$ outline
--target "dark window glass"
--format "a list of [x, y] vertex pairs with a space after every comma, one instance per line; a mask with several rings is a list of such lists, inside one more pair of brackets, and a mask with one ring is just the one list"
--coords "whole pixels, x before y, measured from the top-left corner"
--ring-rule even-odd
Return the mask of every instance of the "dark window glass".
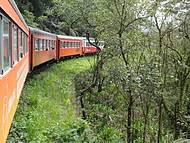
[[45, 48], [45, 41], [46, 40], [42, 39], [42, 50], [46, 49]]
[[66, 48], [66, 42], [63, 42], [63, 48]]
[[46, 50], [48, 46], [48, 40], [46, 40]]

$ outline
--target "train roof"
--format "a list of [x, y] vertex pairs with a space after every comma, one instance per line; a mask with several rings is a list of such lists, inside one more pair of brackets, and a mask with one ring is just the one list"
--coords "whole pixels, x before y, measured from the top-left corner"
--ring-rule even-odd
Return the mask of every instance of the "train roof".
[[61, 35], [57, 35], [57, 37], [61, 39], [65, 39], [78, 40], [83, 40], [82, 37], [70, 36]]
[[[82, 37], [70, 36], [61, 35], [57, 35], [58, 38], [65, 39], [78, 40], [87, 40], [86, 37]], [[94, 40], [94, 38], [90, 38], [90, 40]]]
[[9, 0], [10, 3], [18, 15], [19, 17], [22, 21], [26, 27], [28, 27], [21, 13], [16, 4], [14, 0]]
[[53, 37], [56, 37], [56, 34], [50, 33], [36, 28], [30, 27], [29, 28], [30, 30], [33, 34], [42, 35], [40, 34], [45, 35]]

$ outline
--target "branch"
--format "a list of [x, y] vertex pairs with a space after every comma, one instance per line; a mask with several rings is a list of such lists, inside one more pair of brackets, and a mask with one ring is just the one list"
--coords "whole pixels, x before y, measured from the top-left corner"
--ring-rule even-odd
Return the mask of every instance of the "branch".
[[98, 54], [101, 50], [101, 48], [95, 44], [90, 41], [90, 36], [88, 32], [86, 33], [86, 37], [89, 43], [95, 47], [96, 47], [96, 48], [98, 52]]

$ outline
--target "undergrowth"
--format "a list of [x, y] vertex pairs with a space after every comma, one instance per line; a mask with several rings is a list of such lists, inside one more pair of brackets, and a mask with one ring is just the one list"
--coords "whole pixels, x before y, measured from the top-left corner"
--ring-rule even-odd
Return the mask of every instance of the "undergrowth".
[[76, 103], [75, 92], [73, 83], [73, 79], [76, 74], [82, 71], [89, 69], [94, 61], [93, 57], [73, 59], [63, 61], [55, 64], [46, 70], [42, 72], [33, 74], [26, 82], [22, 93], [17, 111], [9, 134], [8, 141], [9, 143], [14, 142], [33, 142], [46, 143], [55, 142], [59, 143], [66, 142], [95, 142], [96, 138], [91, 129], [89, 124], [86, 121], [82, 120], [78, 113], [79, 112], [79, 108]]

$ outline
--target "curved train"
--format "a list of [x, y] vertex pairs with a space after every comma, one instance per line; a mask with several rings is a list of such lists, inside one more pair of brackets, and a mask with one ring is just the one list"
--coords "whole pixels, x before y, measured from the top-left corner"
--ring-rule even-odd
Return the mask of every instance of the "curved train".
[[[79, 55], [85, 55], [91, 53], [97, 53], [97, 48], [89, 44], [85, 37], [77, 37], [58, 35], [47, 32], [27, 26], [14, 0], [0, 0], [0, 143], [6, 142], [9, 131], [17, 106], [22, 89], [28, 73], [32, 71], [35, 67], [47, 62], [51, 60], [58, 60], [64, 57]], [[90, 38], [91, 42], [95, 42], [94, 38]]]

